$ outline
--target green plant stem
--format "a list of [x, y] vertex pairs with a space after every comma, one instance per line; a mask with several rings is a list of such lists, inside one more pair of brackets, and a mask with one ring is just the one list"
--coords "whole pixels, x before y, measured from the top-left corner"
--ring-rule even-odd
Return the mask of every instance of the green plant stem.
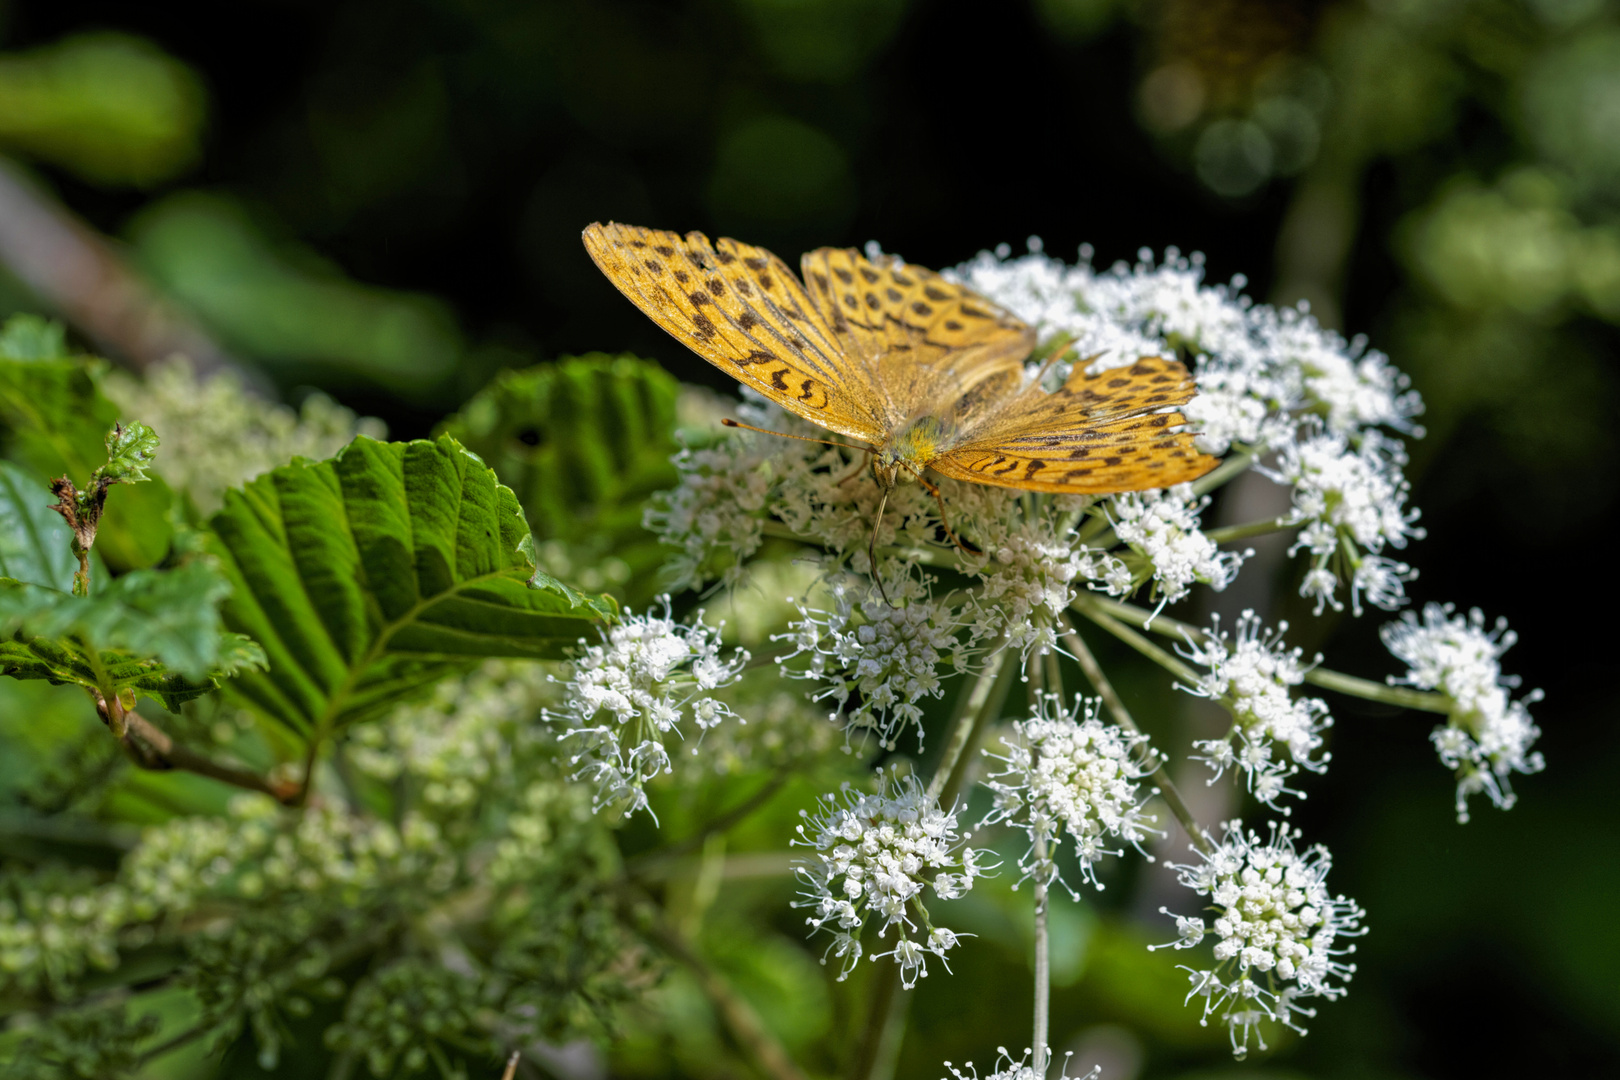
[[[1447, 695], [1401, 687], [1395, 687], [1319, 667], [1310, 668], [1304, 675], [1304, 682], [1352, 696], [1405, 708], [1447, 715], [1454, 710], [1455, 704]], [[1095, 596], [1086, 596], [1084, 601], [1090, 607], [1134, 624], [1146, 624], [1149, 630], [1162, 636], [1194, 643], [1205, 643], [1211, 636], [1205, 630], [1163, 615], [1155, 615], [1142, 608], [1118, 601]]]
[[[237, 787], [269, 795], [284, 804], [289, 804], [293, 793], [278, 787], [256, 773], [217, 762], [180, 744], [136, 712], [123, 713], [126, 734], [123, 740], [134, 762], [141, 768], [155, 771], [180, 770], [207, 777]], [[113, 705], [120, 710], [122, 705]]]
[[1115, 618], [1093, 597], [1086, 593], [1082, 593], [1072, 602], [1071, 607], [1114, 636], [1189, 684], [1197, 684], [1199, 675], [1178, 657], [1155, 644], [1142, 634]]
[[766, 1027], [750, 1004], [735, 991], [666, 921], [653, 901], [626, 882], [619, 890], [619, 902], [622, 916], [668, 955], [689, 969], [730, 1034], [765, 1074], [775, 1080], [806, 1080], [783, 1046]]
[[1212, 471], [1192, 483], [1192, 490], [1195, 495], [1203, 495], [1223, 485], [1251, 467], [1256, 456], [1250, 451], [1241, 451], [1228, 457]]
[[1035, 839], [1035, 854], [1037, 869], [1033, 879], [1034, 897], [1034, 984], [1033, 1034], [1034, 1072], [1036, 1078], [1044, 1078], [1050, 1057], [1049, 1040], [1050, 1018], [1050, 950], [1048, 916], [1049, 898], [1048, 866], [1049, 858], [1044, 835], [1037, 835]]
[[[1141, 731], [1093, 654], [1075, 629], [1064, 619], [1064, 641], [1118, 725], [1132, 735], [1140, 735]], [[1149, 742], [1140, 745], [1141, 763], [1153, 775], [1161, 797], [1193, 842], [1206, 852], [1210, 850], [1204, 831], [1171, 778], [1163, 757], [1153, 751]]]
[[1299, 526], [1285, 523], [1279, 519], [1270, 519], [1240, 525], [1228, 526], [1205, 531], [1205, 537], [1218, 544], [1289, 530]]
[[[944, 751], [927, 788], [928, 797], [942, 806], [953, 804], [964, 783], [972, 751], [993, 719], [999, 716], [1009, 689], [1021, 666], [1018, 652], [1003, 648], [998, 666], [982, 671], [961, 699], [954, 716]], [[901, 1012], [895, 1008], [901, 977], [897, 968], [891, 975], [876, 971], [865, 1024], [849, 1076], [853, 1080], [883, 1080], [891, 1069], [899, 1035], [897, 1025]]]

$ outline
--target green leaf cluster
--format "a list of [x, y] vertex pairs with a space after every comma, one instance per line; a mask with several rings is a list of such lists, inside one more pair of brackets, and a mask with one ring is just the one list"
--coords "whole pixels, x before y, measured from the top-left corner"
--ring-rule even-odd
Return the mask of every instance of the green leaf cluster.
[[646, 497], [675, 483], [677, 382], [654, 363], [626, 354], [591, 353], [500, 375], [439, 428], [482, 457], [518, 496], [549, 564], [567, 564], [557, 571], [588, 588], [617, 587], [631, 607], [642, 607], [658, 590], [658, 574], [665, 552], [641, 523]]

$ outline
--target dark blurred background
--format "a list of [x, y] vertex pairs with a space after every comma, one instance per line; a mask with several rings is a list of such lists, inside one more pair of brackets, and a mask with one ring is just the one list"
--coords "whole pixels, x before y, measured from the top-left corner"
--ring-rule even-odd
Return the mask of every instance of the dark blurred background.
[[[1339, 858], [1331, 883], [1364, 903], [1371, 927], [1348, 998], [1324, 1007], [1310, 1035], [1235, 1073], [1215, 1044], [1143, 1018], [1176, 1007], [1178, 973], [1150, 1006], [1096, 938], [1074, 930], [1055, 1002], [1054, 1039], [1110, 1056], [1109, 1080], [1172, 1075], [1460, 1078], [1620, 1074], [1620, 822], [1615, 627], [1616, 365], [1620, 300], [1620, 6], [1601, 0], [1020, 0], [1000, 4], [923, 0], [340, 0], [193, 5], [0, 0], [0, 309], [53, 312], [87, 345], [137, 369], [181, 350], [206, 366], [230, 366], [290, 400], [315, 387], [388, 422], [396, 438], [420, 435], [501, 369], [586, 350], [638, 351], [690, 382], [723, 382], [623, 301], [583, 254], [578, 232], [594, 218], [730, 234], [794, 258], [806, 247], [869, 241], [936, 268], [1033, 235], [1065, 260], [1089, 242], [1100, 266], [1169, 246], [1206, 253], [1212, 281], [1243, 274], [1257, 299], [1309, 303], [1319, 318], [1388, 352], [1429, 402], [1411, 472], [1429, 536], [1407, 554], [1423, 570], [1412, 595], [1505, 615], [1524, 636], [1504, 665], [1548, 696], [1536, 709], [1548, 770], [1519, 782], [1520, 806], [1453, 821], [1451, 784], [1426, 741], [1431, 719], [1335, 699], [1334, 764], [1294, 820]], [[918, 1079], [1027, 1036], [1022, 994], [965, 963], [919, 991], [899, 1075]], [[1330, 664], [1375, 679], [1395, 670], [1370, 617], [1336, 627]], [[1128, 887], [1106, 893], [1100, 908], [1131, 918]]]

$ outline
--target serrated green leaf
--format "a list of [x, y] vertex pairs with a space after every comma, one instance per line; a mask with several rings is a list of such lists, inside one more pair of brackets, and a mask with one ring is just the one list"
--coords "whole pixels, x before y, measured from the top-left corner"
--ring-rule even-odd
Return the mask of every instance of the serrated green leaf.
[[[106, 435], [119, 422], [118, 410], [99, 390], [103, 362], [83, 357], [22, 360], [0, 357], [0, 424], [7, 453], [35, 477], [69, 476], [78, 485], [107, 463]], [[149, 567], [165, 556], [172, 532], [166, 515], [172, 494], [159, 478], [150, 483], [115, 485], [109, 492], [95, 548], [110, 566], [122, 570]]]
[[611, 598], [585, 596], [538, 571], [520, 548], [530, 533], [517, 499], [480, 460], [447, 435], [437, 439], [388, 444], [361, 436], [328, 462], [295, 461], [228, 493], [208, 542], [235, 588], [222, 610], [227, 625], [262, 643], [270, 662], [267, 672], [243, 674], [231, 684], [232, 693], [300, 735], [317, 738], [339, 727], [378, 715], [421, 688], [487, 657], [555, 658], [617, 613]]
[[159, 438], [148, 425], [133, 421], [128, 423], [115, 424], [107, 433], [104, 440], [107, 456], [105, 465], [96, 474], [114, 483], [133, 483], [150, 480], [145, 471], [150, 466], [159, 446]]
[[592, 566], [611, 556], [629, 568], [626, 596], [637, 607], [657, 591], [657, 574], [668, 552], [641, 526], [643, 506], [651, 493], [671, 487], [678, 478], [670, 459], [679, 449], [674, 436], [678, 382], [655, 364], [632, 356], [592, 353], [500, 375], [439, 428], [479, 454], [517, 494], [540, 541], [561, 541], [572, 547], [570, 562]]
[[0, 635], [19, 635], [33, 641], [55, 642], [62, 648], [82, 653], [115, 650], [160, 663], [165, 668], [198, 682], [220, 672], [222, 657], [230, 664], [241, 652], [234, 639], [223, 642], [218, 606], [231, 589], [230, 583], [209, 561], [199, 559], [174, 569], [136, 571], [109, 582], [91, 597], [78, 597], [58, 589], [0, 578]]
[[49, 508], [56, 498], [47, 489], [16, 464], [0, 460], [0, 577], [70, 592], [77, 563], [71, 549], [72, 534], [63, 518]]

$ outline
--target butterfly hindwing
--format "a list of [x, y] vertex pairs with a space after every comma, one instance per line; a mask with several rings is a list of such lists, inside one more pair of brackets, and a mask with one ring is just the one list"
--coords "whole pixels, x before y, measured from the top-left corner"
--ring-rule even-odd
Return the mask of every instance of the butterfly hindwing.
[[716, 247], [702, 233], [678, 234], [612, 223], [587, 227], [583, 237], [588, 251], [609, 279], [659, 325], [726, 373], [751, 386], [786, 409], [835, 432], [875, 442], [882, 438], [888, 427], [872, 406], [878, 397], [869, 373], [855, 363], [788, 267], [768, 251], [723, 238]]
[[1196, 388], [1181, 363], [1147, 356], [1130, 365], [1089, 374], [1080, 364], [1061, 388], [1050, 395], [1032, 385], [975, 429], [964, 430], [962, 438], [929, 464], [936, 472], [959, 479], [1027, 490], [1078, 493], [1106, 493], [1166, 487], [1198, 477], [1213, 468], [1217, 460], [1196, 450], [1191, 433], [1180, 430], [1186, 419], [1174, 409], [1191, 399]]

